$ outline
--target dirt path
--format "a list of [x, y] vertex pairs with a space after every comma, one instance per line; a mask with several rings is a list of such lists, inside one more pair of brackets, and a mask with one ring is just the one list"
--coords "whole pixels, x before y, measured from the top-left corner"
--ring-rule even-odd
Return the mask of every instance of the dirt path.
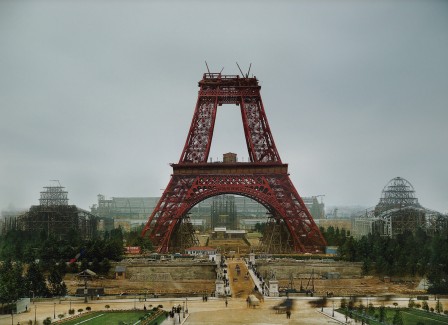
[[227, 262], [229, 275], [230, 285], [232, 292], [232, 298], [245, 298], [252, 292], [255, 285], [251, 278], [248, 274], [248, 270], [244, 262], [239, 260], [228, 260]]

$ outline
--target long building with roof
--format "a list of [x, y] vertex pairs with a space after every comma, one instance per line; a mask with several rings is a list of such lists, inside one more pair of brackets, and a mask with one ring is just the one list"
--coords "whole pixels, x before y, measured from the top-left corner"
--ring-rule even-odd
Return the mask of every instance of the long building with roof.
[[[189, 215], [191, 222], [195, 228], [201, 231], [212, 230], [213, 228], [222, 226], [231, 229], [243, 228], [248, 229], [253, 229], [253, 225], [249, 227], [250, 219], [267, 222], [268, 217], [267, 210], [263, 205], [247, 197], [234, 195], [219, 195], [200, 202], [190, 210]], [[114, 228], [121, 227], [126, 231], [134, 229], [146, 223], [161, 197], [114, 197], [107, 199], [101, 193], [98, 197], [98, 203], [92, 206], [91, 213], [99, 217], [99, 230], [109, 230]], [[302, 198], [315, 219], [324, 218], [324, 203], [318, 202], [317, 197]]]

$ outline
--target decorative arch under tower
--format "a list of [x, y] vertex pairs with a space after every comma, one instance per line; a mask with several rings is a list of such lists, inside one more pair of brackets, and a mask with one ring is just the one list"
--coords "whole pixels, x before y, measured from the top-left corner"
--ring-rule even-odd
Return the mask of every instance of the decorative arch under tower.
[[[204, 199], [221, 194], [234, 194], [248, 197], [261, 203], [268, 209], [270, 216], [267, 229], [262, 240], [262, 245], [265, 252], [276, 253], [322, 251], [326, 243], [312, 217], [290, 179], [287, 164], [282, 163], [269, 126], [260, 94], [260, 87], [256, 78], [242, 77], [235, 75], [223, 75], [219, 73], [205, 73], [199, 84], [199, 92], [194, 114], [186, 141], [179, 162], [171, 165], [173, 170], [169, 183], [142, 231], [142, 236], [148, 235], [158, 252], [180, 251], [197, 243], [188, 215], [189, 210]], [[222, 104], [234, 104], [240, 107], [244, 131], [250, 162], [208, 162], [217, 110]]]

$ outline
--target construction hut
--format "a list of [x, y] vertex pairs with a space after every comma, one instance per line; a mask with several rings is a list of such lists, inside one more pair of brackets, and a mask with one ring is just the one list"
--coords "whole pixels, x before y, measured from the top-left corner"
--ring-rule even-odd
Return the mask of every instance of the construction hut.
[[115, 279], [125, 279], [126, 277], [126, 266], [116, 266], [115, 269]]

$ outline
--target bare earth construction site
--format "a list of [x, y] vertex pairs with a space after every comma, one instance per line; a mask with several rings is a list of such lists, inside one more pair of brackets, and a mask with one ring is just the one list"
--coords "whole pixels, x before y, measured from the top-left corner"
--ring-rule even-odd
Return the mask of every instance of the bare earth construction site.
[[[388, 294], [409, 295], [424, 294], [423, 288], [418, 288], [420, 279], [384, 279], [378, 277], [361, 275], [361, 263], [355, 263], [326, 260], [312, 260], [284, 258], [280, 259], [256, 259], [256, 268], [263, 279], [268, 279], [270, 274], [274, 274], [279, 283], [280, 296], [288, 289], [291, 296], [306, 296], [305, 291], [312, 292], [314, 296], [326, 296], [331, 293], [335, 296], [368, 295], [384, 295]], [[217, 266], [214, 262], [202, 260], [184, 260], [180, 259], [152, 261], [142, 258], [126, 259], [120, 265], [125, 271], [125, 275], [120, 278], [115, 278], [112, 274], [107, 278], [100, 278], [92, 277], [88, 282], [89, 293], [104, 290], [106, 295], [149, 297], [171, 297], [212, 295], [215, 291], [216, 272]], [[235, 280], [236, 274], [229, 272], [229, 281], [232, 287], [231, 296], [235, 297], [240, 296], [247, 280], [243, 278]], [[85, 283], [71, 273], [66, 279], [70, 293], [80, 292]], [[242, 258], [236, 257], [228, 260], [228, 264], [234, 263], [245, 264]], [[255, 286], [251, 284], [244, 294], [249, 294]]]

